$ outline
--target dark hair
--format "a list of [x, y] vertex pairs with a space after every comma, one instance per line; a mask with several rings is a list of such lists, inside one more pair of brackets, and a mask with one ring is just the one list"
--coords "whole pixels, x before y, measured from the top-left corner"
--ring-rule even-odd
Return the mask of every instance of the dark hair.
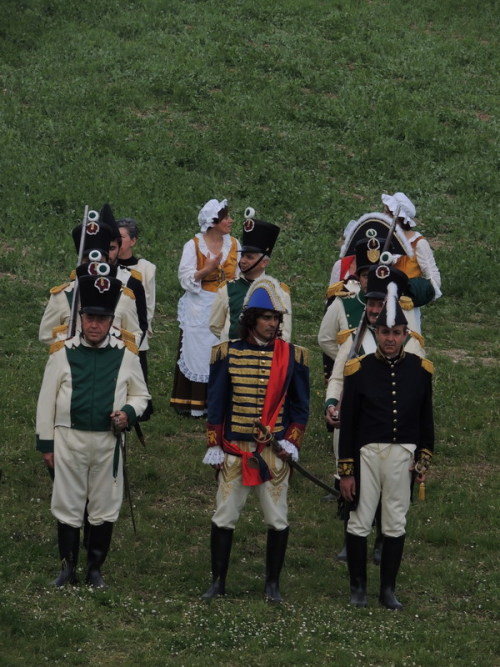
[[[265, 312], [269, 312], [269, 309], [253, 308], [248, 308], [243, 310], [240, 316], [240, 338], [245, 339], [252, 333], [256, 326], [257, 319], [262, 316]], [[281, 326], [283, 319], [283, 313], [278, 312], [280, 324], [278, 330], [277, 337], [281, 337]], [[270, 311], [274, 313], [278, 311]]]
[[226, 206], [221, 209], [218, 213], [216, 218], [213, 218], [213, 224], [217, 224], [227, 217], [229, 212], [228, 207]]
[[117, 221], [118, 228], [126, 228], [128, 232], [131, 239], [137, 239], [139, 235], [139, 231], [136, 219], [130, 218], [123, 218]]

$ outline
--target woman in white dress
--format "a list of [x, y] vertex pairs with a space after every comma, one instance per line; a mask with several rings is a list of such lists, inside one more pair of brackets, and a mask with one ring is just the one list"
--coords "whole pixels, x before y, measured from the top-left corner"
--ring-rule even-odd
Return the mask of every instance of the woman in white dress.
[[209, 366], [212, 346], [220, 342], [209, 330], [209, 318], [216, 291], [224, 281], [237, 278], [239, 274], [238, 261], [239, 241], [230, 235], [233, 221], [229, 214], [227, 200], [210, 199], [200, 211], [198, 218], [200, 232], [184, 245], [178, 272], [179, 281], [185, 291], [178, 304], [178, 320], [181, 331], [178, 356], [170, 405], [181, 413], [200, 418], [206, 412], [206, 391], [209, 373]]

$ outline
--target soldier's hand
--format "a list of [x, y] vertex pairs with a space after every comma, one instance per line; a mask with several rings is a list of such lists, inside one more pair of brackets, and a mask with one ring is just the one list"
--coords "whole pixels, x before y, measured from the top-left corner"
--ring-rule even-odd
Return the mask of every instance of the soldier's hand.
[[43, 460], [45, 464], [48, 468], [53, 469], [54, 467], [54, 454], [55, 453], [52, 452], [48, 453], [43, 453]]
[[340, 416], [338, 411], [337, 406], [329, 405], [325, 413], [325, 418], [327, 423], [335, 428], [340, 428]]
[[113, 411], [111, 414], [111, 418], [113, 431], [123, 432], [128, 426], [128, 416], [126, 412], [122, 411]]
[[342, 497], [349, 502], [353, 502], [356, 491], [356, 485], [354, 476], [342, 476], [340, 479], [340, 489]]

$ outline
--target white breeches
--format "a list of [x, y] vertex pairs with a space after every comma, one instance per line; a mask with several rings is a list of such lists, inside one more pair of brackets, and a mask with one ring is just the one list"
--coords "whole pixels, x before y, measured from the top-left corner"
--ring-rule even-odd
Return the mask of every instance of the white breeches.
[[[287, 498], [290, 470], [289, 465], [273, 454], [268, 446], [262, 453], [263, 457], [273, 474], [273, 479], [256, 486], [246, 486], [242, 485], [241, 464], [241, 457], [226, 454], [223, 468], [220, 472], [218, 478], [218, 488], [216, 498], [216, 510], [212, 520], [219, 528], [234, 529], [251, 490], [254, 489], [263, 512], [265, 522], [269, 528], [280, 531], [288, 527], [288, 507]], [[248, 447], [248, 443], [238, 443], [241, 449], [245, 448], [248, 451], [255, 450], [253, 446]]]
[[121, 451], [117, 477], [113, 478], [113, 462], [116, 440], [115, 436], [110, 432], [81, 431], [64, 427], [55, 427], [54, 452], [55, 472], [51, 506], [52, 513], [58, 521], [74, 527], [82, 527], [84, 511], [88, 499], [88, 508], [89, 522], [93, 525], [99, 525], [105, 522], [116, 522], [122, 502], [123, 492], [123, 473]]
[[351, 512], [347, 528], [347, 532], [364, 538], [370, 534], [379, 500], [381, 500], [382, 533], [389, 537], [399, 537], [405, 533], [406, 517], [410, 503], [411, 468], [413, 461], [413, 455], [416, 445], [404, 444], [371, 443], [362, 447], [360, 454], [360, 479], [359, 500], [357, 509]]

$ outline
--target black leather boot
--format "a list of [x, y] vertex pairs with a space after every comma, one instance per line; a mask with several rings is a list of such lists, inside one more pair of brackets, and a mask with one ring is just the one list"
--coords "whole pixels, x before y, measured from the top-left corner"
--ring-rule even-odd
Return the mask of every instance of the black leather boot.
[[395, 584], [401, 561], [404, 547], [405, 535], [396, 538], [384, 536], [384, 543], [380, 568], [380, 591], [379, 600], [382, 605], [388, 609], [395, 610], [400, 610], [404, 607], [395, 596]]
[[344, 531], [343, 529], [344, 541], [341, 550], [337, 553], [336, 558], [337, 561], [343, 562], [347, 562], [347, 558], [346, 537], [347, 525], [349, 520], [349, 516], [346, 517], [348, 518], [344, 518], [343, 525]]
[[108, 588], [102, 576], [100, 569], [105, 561], [110, 547], [113, 528], [114, 524], [111, 522], [105, 522], [100, 525], [90, 525], [88, 540], [88, 567], [86, 579], [86, 583], [93, 587], [103, 589]]
[[85, 550], [88, 550], [88, 545], [90, 528], [90, 524], [88, 518], [88, 500], [87, 500], [84, 512], [83, 527], [83, 538], [82, 542]]
[[53, 585], [59, 587], [64, 587], [67, 583], [74, 584], [78, 583], [76, 575], [76, 569], [78, 558], [80, 538], [80, 529], [58, 522], [58, 544], [61, 561], [61, 570], [57, 578], [53, 581]]
[[350, 581], [350, 592], [351, 594], [350, 603], [357, 607], [367, 607], [367, 538], [354, 535], [350, 533], [346, 532], [346, 540], [347, 558]]
[[283, 530], [279, 531], [273, 529], [269, 529], [267, 535], [266, 560], [266, 574], [264, 595], [266, 599], [271, 602], [281, 603], [283, 600], [279, 588], [279, 579], [281, 570], [284, 562], [289, 533], [289, 526]]
[[376, 513], [375, 518], [375, 522], [376, 534], [373, 552], [372, 558], [374, 565], [380, 565], [382, 556], [383, 542], [383, 537], [381, 523], [381, 503], [379, 502]]
[[229, 562], [234, 531], [233, 529], [219, 528], [216, 524], [212, 522], [211, 527], [211, 545], [212, 583], [208, 590], [202, 595], [202, 599], [209, 600], [221, 595], [225, 595], [225, 583]]

